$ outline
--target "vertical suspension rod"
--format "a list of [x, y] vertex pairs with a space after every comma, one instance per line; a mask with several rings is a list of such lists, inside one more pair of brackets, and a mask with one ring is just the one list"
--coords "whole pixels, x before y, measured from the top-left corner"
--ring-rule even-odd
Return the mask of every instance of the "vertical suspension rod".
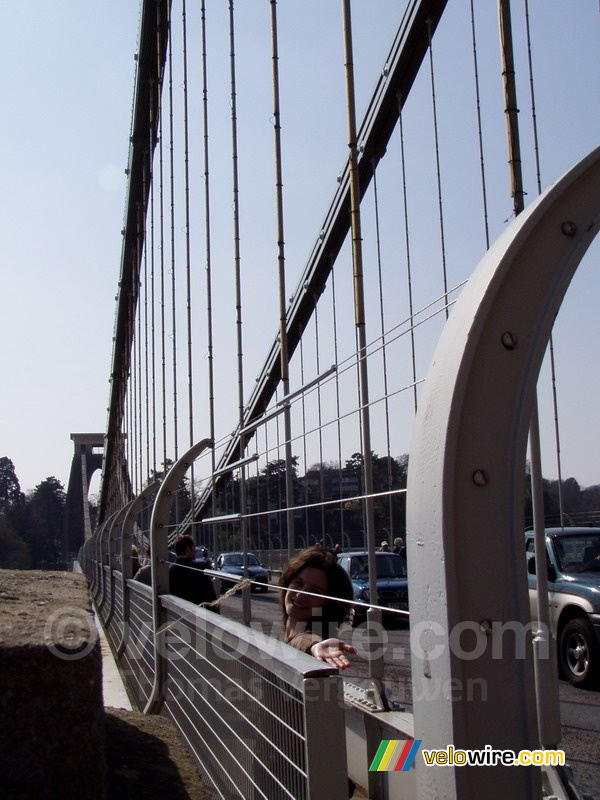
[[[553, 403], [557, 469], [560, 525], [564, 527], [564, 515], [562, 481], [562, 471], [559, 422], [557, 389], [556, 388], [556, 369], [554, 355], [553, 335], [551, 333], [549, 341], [549, 347]], [[525, 14], [528, 50], [528, 58], [530, 93], [536, 169], [537, 189], [539, 195], [542, 191], [539, 142], [538, 133], [534, 84], [529, 9], [529, 1], [525, 0]]]
[[401, 95], [397, 97], [400, 140], [400, 146], [404, 216], [404, 235], [407, 264], [407, 288], [409, 307], [410, 328], [411, 360], [413, 388], [413, 398], [415, 416], [418, 408], [416, 353], [412, 280], [411, 247], [410, 243], [406, 165], [402, 103]]
[[[553, 654], [548, 602], [548, 583], [546, 567], [546, 555], [542, 468], [537, 391], [534, 398], [529, 433], [529, 445], [531, 464], [532, 497], [537, 585], [537, 596], [539, 628], [534, 639], [534, 654], [535, 682], [540, 743], [547, 748], [556, 747], [561, 737], [560, 715], [555, 654], [545, 658], [543, 653]], [[524, 197], [520, 148], [510, 4], [510, 0], [499, 0], [499, 15], [503, 74], [510, 174], [515, 216], [524, 209]]]
[[[148, 251], [147, 230], [145, 225], [144, 230], [144, 264], [143, 268], [144, 284], [144, 395], [145, 429], [146, 475], [148, 480], [150, 476], [150, 407], [149, 358], [148, 301]], [[149, 174], [149, 169], [150, 157], [148, 157], [143, 171], [143, 179], [144, 183], [151, 183], [151, 177]], [[150, 208], [152, 205], [152, 201], [150, 201]]]
[[[373, 174], [372, 179], [373, 187], [377, 258], [380, 320], [381, 346], [384, 388], [384, 399], [387, 467], [388, 489], [391, 493], [393, 483], [391, 449], [391, 435], [388, 391], [389, 387], [387, 375], [387, 352], [382, 263], [380, 220], [376, 162], [373, 158], [372, 164]], [[394, 538], [393, 497], [390, 493], [388, 500], [389, 527], [390, 545]]]
[[432, 107], [435, 147], [436, 172], [438, 195], [438, 202], [439, 218], [443, 284], [445, 304], [445, 315], [447, 320], [449, 316], [448, 299], [448, 288], [446, 258], [445, 235], [441, 171], [439, 137], [437, 113], [437, 105], [435, 83], [435, 76], [433, 56], [433, 40], [432, 19], [428, 18], [427, 22], [429, 45], [429, 53]]
[[[289, 362], [287, 340], [285, 260], [282, 160], [281, 145], [281, 124], [279, 74], [278, 34], [277, 19], [277, 0], [270, 0], [271, 15], [274, 127], [276, 187], [277, 238], [278, 260], [279, 306], [280, 327], [279, 325], [281, 378], [284, 398], [289, 394]], [[291, 432], [291, 408], [287, 404], [284, 409], [284, 424], [286, 475], [286, 510], [288, 559], [292, 557], [292, 552], [295, 545], [293, 507], [294, 503]]]
[[[193, 447], [194, 441], [193, 381], [192, 310], [191, 260], [190, 229], [190, 191], [189, 168], [189, 126], [188, 103], [188, 71], [186, 0], [182, 0], [182, 53], [183, 75], [183, 124], [184, 146], [184, 184], [185, 206], [185, 241], [186, 263], [186, 305], [187, 339], [188, 393], [188, 417], [189, 447]], [[194, 506], [195, 497], [194, 476], [194, 465], [192, 464], [190, 470], [190, 486], [192, 509]]]
[[[237, 109], [235, 36], [234, 1], [229, 0], [231, 102], [232, 150], [233, 175], [234, 241], [235, 302], [236, 308], [237, 352], [238, 401], [239, 411], [239, 430], [244, 427], [243, 347], [242, 326], [241, 258], [240, 253], [238, 152]], [[245, 466], [240, 466], [240, 520], [244, 577], [248, 578], [248, 558], [247, 523], [244, 517], [246, 506], [246, 475]], [[248, 587], [244, 587], [242, 598], [242, 611], [244, 623], [248, 625], [250, 621], [250, 599]], [[240, 436], [239, 449], [239, 458], [243, 459], [246, 444], [244, 436]]]
[[[138, 382], [137, 386], [138, 392], [137, 400], [138, 434], [138, 449], [136, 457], [139, 463], [137, 467], [139, 478], [139, 483], [136, 487], [135, 495], [140, 491], [143, 483], [143, 417], [142, 410], [143, 406], [142, 399], [143, 394], [142, 387], [143, 383], [142, 376], [142, 306], [138, 299], [137, 308], [137, 364]], [[139, 252], [136, 264], [141, 265], [143, 257], [142, 253], [144, 249], [145, 231], [145, 218], [140, 204], [138, 205], [139, 219]], [[141, 267], [138, 265], [137, 281], [138, 298], [141, 285]], [[143, 177], [146, 172], [143, 170]]]
[[511, 195], [513, 199], [515, 217], [524, 210], [524, 199], [518, 118], [512, 33], [510, 0], [499, 0], [499, 14], [501, 49], [502, 67], [508, 149], [511, 186]]
[[[178, 404], [177, 381], [177, 336], [176, 313], [176, 271], [175, 248], [175, 194], [174, 177], [174, 122], [173, 99], [173, 69], [172, 46], [172, 21], [169, 9], [168, 16], [168, 25], [169, 31], [167, 56], [168, 60], [169, 82], [169, 156], [170, 178], [170, 230], [171, 252], [171, 311], [172, 345], [173, 405], [173, 445], [174, 461], [178, 461]], [[166, 472], [167, 467], [166, 462], [162, 468]]]
[[[207, 335], [208, 351], [208, 387], [209, 423], [209, 439], [215, 442], [215, 405], [214, 382], [214, 349], [213, 326], [212, 289], [211, 236], [210, 174], [209, 167], [209, 136], [207, 50], [206, 21], [206, 9], [205, 0], [202, 0], [201, 7], [202, 78], [203, 84], [202, 96], [203, 100], [203, 149], [204, 171], [205, 223], [206, 283]], [[214, 553], [218, 552], [217, 541], [218, 529], [214, 525], [212, 533], [213, 539], [212, 548]], [[214, 485], [211, 497], [212, 517], [216, 516], [216, 492]], [[211, 448], [211, 474], [215, 473], [216, 463], [215, 448]]]
[[[159, 260], [160, 280], [160, 340], [161, 362], [160, 376], [161, 382], [161, 419], [162, 457], [163, 471], [166, 467], [167, 451], [167, 409], [166, 386], [166, 307], [165, 300], [166, 296], [165, 277], [165, 216], [164, 201], [165, 203], [163, 133], [164, 129], [162, 95], [158, 91], [159, 156], [159, 234], [160, 242], [159, 246], [160, 254]], [[157, 37], [158, 41], [157, 52], [157, 72], [160, 77], [163, 59], [160, 50], [160, 37]], [[169, 20], [165, 20], [166, 25]]]
[[[151, 92], [149, 104], [150, 127], [149, 132], [149, 158], [150, 204], [150, 250], [151, 254], [150, 265], [150, 383], [151, 405], [151, 421], [148, 426], [151, 430], [152, 467], [148, 466], [148, 476], [156, 472], [156, 386], [156, 329], [155, 308], [156, 296], [155, 227], [154, 165], [153, 160], [155, 132], [156, 128], [155, 117], [156, 112], [153, 93]], [[160, 4], [157, 4], [157, 30], [160, 26]], [[157, 34], [156, 41], [157, 55], [160, 50], [159, 38]], [[151, 86], [155, 80], [152, 76]]]
[[[339, 376], [336, 370], [335, 379], [336, 405], [336, 422], [338, 453], [338, 474], [340, 497], [342, 497], [342, 488], [343, 484], [342, 479], [342, 451], [341, 442], [342, 438], [341, 431], [341, 408], [340, 395]], [[335, 272], [332, 267], [331, 271], [332, 299], [332, 315], [334, 346], [334, 355], [335, 363], [339, 364], [338, 347], [337, 324], [336, 291], [335, 284]], [[344, 516], [343, 502], [339, 506], [341, 539], [340, 543], [343, 549], [345, 545]]]
[[[356, 118], [353, 53], [350, 0], [342, 0], [347, 104], [350, 193], [355, 319], [359, 373], [359, 384], [361, 412], [361, 428], [363, 460], [366, 527], [368, 556], [370, 565], [375, 564], [375, 543], [372, 460], [367, 358], [366, 348], [367, 344], [364, 295], [364, 283], [362, 253], [362, 241], [360, 211], [360, 194], [358, 164], [358, 146], [356, 132]], [[381, 679], [383, 675], [383, 662], [381, 658], [374, 661], [370, 659], [369, 666], [371, 677]], [[376, 569], [370, 568], [369, 573], [369, 591], [371, 599], [377, 597]], [[372, 609], [368, 612], [374, 621], [376, 615], [371, 615]]]
[[485, 164], [483, 145], [480, 90], [476, 30], [475, 21], [474, 0], [471, 0], [470, 4], [471, 16], [471, 26], [473, 49], [474, 79], [475, 84], [476, 106], [478, 126], [478, 133], [482, 195], [484, 225], [486, 245], [486, 249], [489, 249], [489, 223], [487, 201], [487, 194]]

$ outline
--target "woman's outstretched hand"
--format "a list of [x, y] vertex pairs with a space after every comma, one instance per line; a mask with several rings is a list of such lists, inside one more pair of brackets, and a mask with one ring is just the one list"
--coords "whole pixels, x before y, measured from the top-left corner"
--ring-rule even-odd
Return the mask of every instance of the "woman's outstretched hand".
[[330, 638], [313, 644], [310, 653], [317, 659], [323, 661], [336, 668], [343, 669], [350, 667], [350, 662], [344, 653], [356, 653], [356, 648], [337, 638]]

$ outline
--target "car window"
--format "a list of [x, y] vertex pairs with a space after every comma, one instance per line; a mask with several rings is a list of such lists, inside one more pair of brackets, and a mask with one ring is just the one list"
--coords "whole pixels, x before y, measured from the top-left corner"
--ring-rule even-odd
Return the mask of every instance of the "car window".
[[561, 567], [565, 572], [574, 571], [600, 570], [600, 535], [564, 536], [554, 539], [554, 550]]
[[377, 556], [376, 560], [377, 566], [377, 578], [401, 578], [406, 577], [406, 565], [402, 558], [391, 554], [387, 555]]
[[249, 553], [248, 556], [248, 565], [251, 566], [258, 566], [259, 564], [258, 560], [254, 554]]
[[[406, 566], [404, 560], [400, 557], [393, 554], [385, 555], [376, 555], [377, 578], [406, 578]], [[365, 555], [352, 557], [350, 567], [350, 577], [354, 579], [363, 580], [367, 579], [369, 575], [368, 562], [368, 557]]]
[[368, 577], [368, 565], [366, 556], [357, 556], [350, 559], [350, 577], [354, 579], [363, 579]]
[[526, 544], [526, 548], [527, 556], [529, 557], [534, 554], [535, 550], [535, 541], [533, 538], [529, 538]]
[[223, 558], [222, 564], [232, 566], [241, 566], [243, 562], [241, 554], [225, 554]]

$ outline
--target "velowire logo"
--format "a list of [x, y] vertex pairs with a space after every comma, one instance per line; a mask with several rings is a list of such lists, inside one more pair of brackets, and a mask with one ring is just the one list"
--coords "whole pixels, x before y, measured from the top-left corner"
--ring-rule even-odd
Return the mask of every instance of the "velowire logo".
[[382, 741], [368, 771], [408, 771], [412, 764], [421, 744], [422, 740], [382, 740]]

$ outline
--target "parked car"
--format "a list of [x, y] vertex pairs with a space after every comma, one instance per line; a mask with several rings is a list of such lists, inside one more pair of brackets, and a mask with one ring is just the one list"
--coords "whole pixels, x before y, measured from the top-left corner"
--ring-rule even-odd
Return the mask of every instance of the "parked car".
[[[575, 686], [588, 687], [600, 682], [600, 528], [582, 527], [567, 528], [550, 528], [545, 530], [551, 632], [556, 636], [560, 669], [563, 676]], [[529, 591], [532, 619], [537, 619], [537, 604], [533, 531], [526, 531], [525, 537], [529, 579]]]
[[[337, 561], [348, 573], [352, 582], [354, 599], [362, 603], [352, 607], [349, 614], [349, 621], [353, 627], [365, 621], [369, 603], [385, 608], [408, 611], [408, 586], [406, 562], [401, 556], [390, 552], [379, 552], [375, 553], [377, 576], [377, 598], [371, 600], [369, 593], [369, 582], [368, 555], [366, 551], [341, 553]], [[392, 618], [397, 619], [404, 616], [394, 614]]]
[[[227, 552], [220, 554], [214, 566], [217, 570], [238, 576], [243, 578], [243, 553], [239, 552]], [[264, 585], [257, 586], [253, 584], [252, 591], [268, 592], [269, 575], [265, 567], [260, 564], [255, 554], [248, 552], [248, 575], [250, 579]], [[222, 590], [231, 588], [234, 584], [222, 579], [221, 586]]]

